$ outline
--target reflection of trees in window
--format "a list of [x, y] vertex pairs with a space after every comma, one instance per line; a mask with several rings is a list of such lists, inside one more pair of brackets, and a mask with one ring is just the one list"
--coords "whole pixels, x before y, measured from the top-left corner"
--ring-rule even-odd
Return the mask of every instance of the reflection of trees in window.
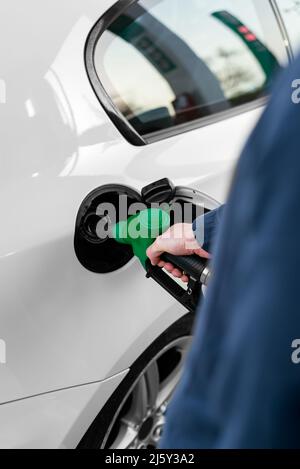
[[220, 47], [211, 58], [206, 59], [207, 62], [215, 72], [228, 99], [233, 99], [244, 93], [248, 90], [253, 90], [253, 84], [258, 81], [256, 76], [252, 73], [250, 69], [242, 65], [243, 59], [243, 53], [238, 50], [228, 50]]
[[287, 7], [284, 9], [285, 13], [296, 13], [300, 15], [300, 0], [292, 0], [292, 5], [289, 7]]
[[[208, 102], [207, 105], [196, 103], [187, 103], [182, 109], [174, 104], [183, 100], [188, 101], [189, 95], [188, 93], [176, 97], [175, 101], [169, 103], [169, 96], [164, 100], [146, 103], [143, 105], [137, 97], [134, 90], [129, 90], [121, 96], [115, 93], [112, 98], [116, 106], [131, 124], [142, 133], [147, 129], [149, 132], [158, 130], [163, 122], [165, 126], [170, 126], [179, 123], [199, 118], [229, 107], [238, 105], [248, 101], [250, 96], [254, 99], [259, 96], [264, 85], [264, 76], [254, 72], [252, 67], [245, 63], [245, 55], [243, 51], [236, 49], [227, 49], [223, 47], [216, 48], [211, 56], [205, 59], [204, 61], [218, 81], [227, 99], [220, 102]], [[209, 105], [217, 107], [210, 111]], [[192, 112], [194, 112], [193, 119], [190, 117]]]

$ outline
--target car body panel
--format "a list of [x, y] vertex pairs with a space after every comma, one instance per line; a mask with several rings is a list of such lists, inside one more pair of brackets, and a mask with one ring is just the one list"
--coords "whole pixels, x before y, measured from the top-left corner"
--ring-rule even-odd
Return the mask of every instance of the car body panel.
[[0, 406], [0, 421], [5, 423], [5, 430], [1, 424], [0, 441], [0, 449], [67, 449], [76, 447], [94, 419], [107, 400], [127, 374], [127, 370], [103, 382], [76, 387], [45, 394], [31, 398], [10, 403]]
[[[84, 149], [85, 154], [74, 167], [70, 175], [55, 179], [45, 173], [31, 181], [29, 177], [17, 186], [15, 204], [17, 215], [5, 201], [13, 199], [12, 188], [8, 186], [1, 200], [2, 215], [14, 230], [2, 233], [0, 275], [5, 281], [1, 288], [1, 335], [7, 342], [7, 364], [0, 368], [1, 383], [0, 395], [1, 403], [35, 394], [103, 379], [128, 367], [162, 330], [177, 320], [185, 312], [170, 297], [151, 281], [146, 279], [142, 267], [135, 260], [119, 271], [108, 275], [99, 275], [86, 271], [79, 263], [74, 253], [73, 242], [74, 226], [78, 208], [85, 195], [96, 187], [112, 181], [140, 188], [145, 184], [166, 175], [179, 185], [187, 185], [208, 193], [222, 203], [225, 199], [231, 172], [243, 141], [257, 117], [257, 110], [249, 116], [245, 115], [217, 124], [226, 135], [234, 133], [238, 121], [240, 139], [232, 139], [224, 147], [221, 137], [214, 139], [215, 126], [205, 128], [201, 131], [177, 137], [171, 142], [160, 142], [155, 145], [154, 157], [152, 148], [137, 149], [122, 141], [107, 144], [107, 150], [91, 148], [90, 154]], [[173, 144], [185, 157], [174, 162]], [[188, 143], [190, 150], [188, 155], [185, 149]], [[133, 346], [138, 341], [141, 347]]]

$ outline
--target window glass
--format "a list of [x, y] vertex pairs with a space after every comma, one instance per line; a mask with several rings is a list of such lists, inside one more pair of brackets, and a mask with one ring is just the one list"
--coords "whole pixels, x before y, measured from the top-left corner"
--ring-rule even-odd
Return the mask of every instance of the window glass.
[[295, 53], [300, 51], [300, 0], [277, 0], [277, 2], [283, 18]]
[[226, 0], [152, 0], [141, 0], [130, 7], [117, 19], [101, 37], [96, 48], [95, 65], [98, 76], [114, 103], [134, 128], [142, 135], [169, 128], [220, 112], [252, 101], [265, 94], [274, 70], [279, 65], [275, 55], [267, 48], [263, 26], [260, 21], [256, 1]]

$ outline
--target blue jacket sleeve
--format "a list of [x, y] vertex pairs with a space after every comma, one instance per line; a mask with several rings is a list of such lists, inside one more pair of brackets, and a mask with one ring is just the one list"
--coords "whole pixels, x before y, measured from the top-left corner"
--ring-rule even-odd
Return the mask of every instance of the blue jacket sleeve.
[[196, 238], [199, 244], [202, 248], [208, 252], [212, 252], [212, 248], [220, 223], [224, 209], [224, 206], [222, 206], [217, 209], [209, 212], [197, 218], [193, 223], [193, 230]]
[[300, 76], [300, 59], [290, 70], [285, 72], [274, 91], [272, 99], [244, 151], [238, 166], [235, 180], [217, 237], [213, 262], [214, 277], [197, 319], [194, 339], [182, 380], [168, 409], [166, 426], [160, 448], [300, 448], [300, 365], [293, 364], [292, 357], [292, 342], [300, 337], [300, 296], [299, 292], [300, 240], [300, 167], [299, 148], [300, 104], [294, 104], [291, 99], [293, 81]]

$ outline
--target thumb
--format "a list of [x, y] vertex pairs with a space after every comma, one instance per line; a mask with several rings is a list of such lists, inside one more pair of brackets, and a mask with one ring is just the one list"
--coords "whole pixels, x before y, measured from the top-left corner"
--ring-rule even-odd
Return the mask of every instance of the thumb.
[[210, 259], [211, 257], [211, 256], [208, 252], [201, 248], [194, 250], [194, 252], [195, 254], [201, 257], [206, 259]]

